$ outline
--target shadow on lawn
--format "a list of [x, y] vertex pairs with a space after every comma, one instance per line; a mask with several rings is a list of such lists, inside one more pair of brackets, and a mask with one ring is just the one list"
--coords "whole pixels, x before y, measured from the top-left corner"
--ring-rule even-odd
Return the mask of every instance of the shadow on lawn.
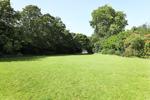
[[90, 54], [73, 54], [75, 55], [71, 54], [59, 54], [57, 55], [42, 55], [34, 56], [36, 55], [22, 56], [12, 56], [0, 57], [0, 62], [6, 62], [19, 61], [35, 61], [48, 57], [56, 57], [69, 56], [74, 56], [78, 55], [76, 56], [83, 55], [81, 56], [86, 55], [92, 55]]
[[39, 60], [48, 56], [25, 56], [17, 57], [13, 56], [15, 57], [4, 57], [0, 58], [0, 62], [6, 62], [19, 61], [34, 61]]

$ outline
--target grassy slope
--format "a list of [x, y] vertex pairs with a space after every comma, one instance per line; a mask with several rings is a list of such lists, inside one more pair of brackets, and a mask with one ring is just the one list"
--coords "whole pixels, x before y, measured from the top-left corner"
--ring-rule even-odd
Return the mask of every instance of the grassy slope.
[[38, 57], [14, 59], [4, 60], [0, 62], [0, 96], [1, 100], [150, 100], [150, 60], [146, 60], [137, 58], [124, 58], [115, 56], [101, 55], [97, 54], [95, 55], [88, 55], [62, 56], [42, 57]]

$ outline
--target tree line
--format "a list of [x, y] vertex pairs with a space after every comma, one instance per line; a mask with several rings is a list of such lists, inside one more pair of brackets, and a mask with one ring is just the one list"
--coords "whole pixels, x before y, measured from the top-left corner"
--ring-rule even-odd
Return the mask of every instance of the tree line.
[[110, 6], [109, 5], [105, 5], [101, 7], [100, 7], [92, 12], [92, 21], [90, 21], [91, 26], [94, 28], [94, 33], [91, 37], [91, 40], [94, 46], [93, 48], [94, 52], [100, 52], [104, 54], [114, 54], [124, 56], [129, 56], [146, 57], [150, 57], [150, 26], [146, 24], [144, 24], [138, 27], [133, 27], [133, 28], [129, 30], [125, 30], [125, 26], [128, 24], [126, 18], [126, 14], [125, 14], [121, 11], [117, 11]]
[[89, 53], [97, 53], [110, 54], [114, 54], [122, 56], [127, 56], [150, 57], [150, 25], [144, 24], [138, 27], [134, 27], [129, 30], [125, 30], [125, 26], [129, 24], [126, 18], [126, 14], [121, 11], [117, 11], [110, 6], [109, 5], [105, 5], [98, 8], [92, 12], [92, 19], [90, 22], [91, 27], [94, 28], [94, 34], [90, 37], [85, 36], [87, 35], [73, 33], [66, 29], [65, 24], [61, 20], [61, 18], [52, 16], [48, 13], [46, 14], [42, 14], [40, 8], [34, 5], [28, 5], [21, 11], [16, 11], [11, 7], [10, 0], [1, 0], [0, 3], [0, 56], [11, 55], [25, 55], [58, 54], [69, 54], [82, 53], [83, 50], [85, 50]]
[[90, 38], [85, 35], [72, 33], [67, 30], [65, 25], [61, 20], [59, 17], [55, 17], [47, 13], [48, 14], [42, 14], [40, 8], [34, 5], [29, 5], [25, 7], [22, 11], [16, 11], [11, 7], [10, 0], [1, 0], [0, 3], [0, 56], [9, 55], [26, 55], [33, 54], [31, 55], [52, 54], [69, 54], [80, 53], [84, 50], [87, 50], [88, 53], [93, 53], [92, 51], [92, 47], [91, 43], [89, 39]]

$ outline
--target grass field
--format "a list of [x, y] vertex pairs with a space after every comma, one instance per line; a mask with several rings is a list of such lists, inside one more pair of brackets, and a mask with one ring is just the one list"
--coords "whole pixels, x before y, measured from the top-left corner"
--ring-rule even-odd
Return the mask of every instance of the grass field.
[[92, 55], [84, 55], [52, 56], [30, 57], [19, 58], [3, 59], [0, 60], [0, 100], [150, 100], [150, 60], [148, 59], [130, 58], [126, 58], [115, 56], [96, 54]]

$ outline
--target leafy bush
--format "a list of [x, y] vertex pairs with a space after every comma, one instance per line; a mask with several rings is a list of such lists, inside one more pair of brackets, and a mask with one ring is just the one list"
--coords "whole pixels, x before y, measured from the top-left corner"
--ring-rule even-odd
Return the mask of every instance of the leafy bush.
[[98, 42], [94, 43], [93, 51], [96, 53], [101, 52], [102, 48], [101, 46], [101, 42], [99, 40]]
[[125, 56], [139, 56], [137, 57], [143, 56], [144, 52], [144, 47], [145, 43], [143, 37], [142, 38], [140, 34], [136, 34], [134, 33], [132, 34], [126, 39], [124, 43], [125, 49], [124, 57]]
[[117, 50], [116, 52], [115, 50], [115, 55], [121, 55], [122, 57], [123, 53], [121, 51]]
[[[122, 55], [122, 54], [124, 51], [124, 41], [127, 37], [129, 34], [128, 32], [122, 32], [116, 35], [114, 35], [104, 40], [101, 44], [102, 50], [103, 48], [102, 53], [113, 54]], [[105, 50], [107, 51], [104, 51]]]
[[124, 54], [122, 55], [128, 57], [133, 56], [133, 50], [130, 46], [126, 48]]
[[149, 58], [150, 54], [150, 34], [148, 34], [144, 36], [145, 40], [144, 52], [145, 56], [148, 56]]
[[150, 56], [150, 42], [146, 42], [145, 45], [144, 50], [145, 56]]
[[104, 49], [100, 52], [103, 54], [114, 54], [115, 52], [115, 50], [113, 49]]

